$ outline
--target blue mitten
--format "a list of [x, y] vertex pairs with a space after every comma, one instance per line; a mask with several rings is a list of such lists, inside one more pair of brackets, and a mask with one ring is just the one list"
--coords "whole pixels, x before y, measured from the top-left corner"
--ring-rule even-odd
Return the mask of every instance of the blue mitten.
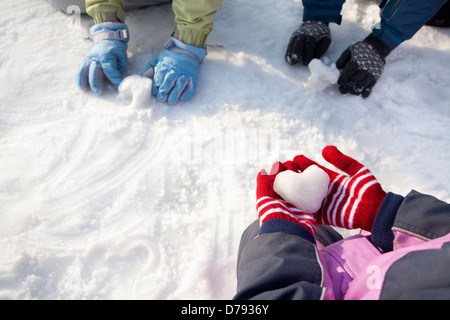
[[127, 43], [129, 39], [129, 32], [126, 24], [115, 22], [107, 22], [95, 25], [90, 29], [91, 37], [94, 41], [95, 45], [87, 55], [78, 68], [77, 73], [77, 82], [80, 88], [84, 90], [91, 90], [97, 94], [101, 94], [104, 87], [104, 80], [105, 76], [114, 84], [117, 89], [122, 80], [122, 74], [124, 71], [128, 60], [127, 55]]
[[163, 51], [149, 62], [143, 71], [143, 75], [146, 75], [153, 70], [153, 77], [152, 94], [156, 96], [157, 100], [163, 102], [167, 101], [170, 104], [174, 104], [180, 100], [185, 101], [191, 98], [194, 94], [196, 89], [199, 66], [201, 62], [206, 55], [206, 49], [186, 44], [172, 37], [166, 45]]

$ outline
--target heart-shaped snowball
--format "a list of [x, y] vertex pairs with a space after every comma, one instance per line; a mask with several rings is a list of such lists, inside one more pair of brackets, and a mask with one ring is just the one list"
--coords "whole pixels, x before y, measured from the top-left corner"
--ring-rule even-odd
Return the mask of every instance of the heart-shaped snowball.
[[315, 213], [320, 209], [323, 200], [327, 195], [328, 187], [330, 179], [327, 173], [316, 165], [311, 165], [302, 172], [295, 172], [290, 170], [286, 170], [277, 174], [275, 178], [273, 187], [275, 192], [286, 201], [297, 207], [298, 209], [308, 213]]

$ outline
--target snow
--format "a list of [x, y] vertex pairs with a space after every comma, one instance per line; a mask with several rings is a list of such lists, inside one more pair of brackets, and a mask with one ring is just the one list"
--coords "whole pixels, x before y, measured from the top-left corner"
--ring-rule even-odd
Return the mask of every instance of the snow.
[[314, 59], [307, 65], [311, 73], [304, 85], [305, 88], [318, 92], [324, 91], [324, 89], [333, 85], [336, 85], [340, 74], [334, 63], [332, 65], [328, 66], [318, 59]]
[[315, 165], [311, 165], [302, 172], [295, 172], [291, 170], [286, 170], [277, 174], [274, 180], [273, 187], [274, 191], [284, 200], [294, 205], [296, 208], [308, 213], [314, 213], [320, 210], [322, 202], [327, 195], [328, 187], [330, 179], [327, 173], [322, 169]]
[[118, 90], [118, 96], [119, 100], [122, 100], [125, 105], [129, 105], [134, 108], [138, 108], [141, 106], [148, 106], [151, 100], [152, 80], [149, 78], [138, 75], [132, 75], [124, 78], [120, 84]]
[[[173, 27], [173, 14], [169, 5], [128, 12], [127, 21], [131, 36], [126, 80], [118, 93], [110, 86], [102, 97], [80, 91], [75, 85], [75, 70], [93, 44], [86, 39], [91, 19], [57, 12], [44, 0], [3, 1], [0, 16], [0, 216], [0, 299], [230, 299], [236, 291], [236, 262], [240, 237], [245, 228], [256, 219], [255, 200], [256, 175], [261, 168], [270, 168], [273, 162], [288, 160], [301, 153], [325, 165], [320, 150], [331, 144], [365, 164], [374, 174], [386, 190], [405, 195], [412, 189], [431, 194], [445, 201], [450, 201], [450, 107], [450, 30], [425, 27], [388, 57], [384, 72], [370, 97], [343, 96], [329, 80], [309, 81], [311, 70], [301, 65], [289, 66], [283, 58], [289, 38], [299, 25], [302, 9], [300, 0], [254, 0], [248, 1], [226, 0], [215, 17], [215, 27], [209, 39], [208, 54], [201, 67], [196, 95], [188, 102], [171, 105], [159, 103], [145, 92], [151, 83], [137, 77], [149, 60], [161, 50]], [[344, 48], [368, 35], [370, 23], [377, 21], [378, 12], [368, 1], [348, 0], [344, 7], [342, 26], [331, 25], [332, 45], [320, 62], [330, 69]]]

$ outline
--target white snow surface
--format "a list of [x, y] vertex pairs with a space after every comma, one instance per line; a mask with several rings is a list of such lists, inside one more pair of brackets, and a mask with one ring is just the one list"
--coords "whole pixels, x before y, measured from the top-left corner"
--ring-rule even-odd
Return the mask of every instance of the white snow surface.
[[[302, 9], [301, 0], [226, 0], [214, 19], [216, 25], [208, 40], [208, 54], [201, 66], [196, 95], [190, 100], [173, 106], [156, 102], [155, 98], [145, 94], [151, 83], [138, 77], [149, 60], [161, 50], [174, 25], [171, 7], [166, 5], [127, 12], [127, 23], [130, 29], [129, 60], [125, 76], [133, 76], [124, 83], [120, 94], [110, 86], [102, 97], [80, 91], [75, 84], [75, 70], [93, 44], [87, 40], [91, 18], [59, 13], [44, 0], [3, 1], [0, 22], [0, 299], [230, 299], [236, 291], [236, 263], [240, 237], [245, 228], [257, 218], [255, 207], [256, 175], [261, 168], [269, 168], [273, 162], [290, 160], [297, 154], [304, 154], [326, 166], [320, 151], [327, 145], [336, 145], [340, 150], [364, 163], [380, 181], [385, 190], [405, 195], [412, 189], [431, 194], [445, 201], [450, 201], [450, 30], [426, 27], [388, 56], [385, 70], [370, 97], [343, 96], [328, 80], [307, 81], [312, 71], [301, 65], [289, 66], [283, 56], [290, 37], [300, 23]], [[331, 66], [347, 46], [364, 38], [378, 19], [378, 10], [370, 1], [348, 0], [344, 6], [342, 25], [331, 25], [333, 42], [320, 63]], [[319, 90], [304, 87], [307, 82]]]

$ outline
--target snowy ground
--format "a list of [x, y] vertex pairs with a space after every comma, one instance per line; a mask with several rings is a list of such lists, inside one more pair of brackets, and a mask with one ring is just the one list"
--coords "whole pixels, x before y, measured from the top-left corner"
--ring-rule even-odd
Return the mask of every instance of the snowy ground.
[[[369, 99], [341, 95], [335, 86], [328, 84], [333, 78], [332, 64], [347, 46], [364, 37], [378, 17], [378, 8], [372, 2], [349, 0], [343, 10], [344, 21], [341, 26], [332, 25], [333, 43], [322, 61], [316, 61], [311, 70], [301, 66], [289, 66], [283, 59], [289, 37], [299, 24], [302, 9], [300, 0], [226, 0], [215, 18], [215, 28], [209, 39], [208, 55], [201, 67], [197, 94], [192, 100], [172, 106], [157, 103], [153, 97], [142, 96], [147, 82], [134, 79], [135, 92], [124, 86], [120, 94], [110, 88], [103, 97], [81, 92], [75, 85], [75, 69], [93, 44], [85, 39], [91, 20], [82, 18], [78, 27], [76, 18], [57, 12], [43, 0], [2, 1], [0, 24], [0, 299], [229, 299], [236, 291], [235, 265], [241, 232], [255, 219], [255, 180], [257, 172], [277, 160], [285, 161], [303, 153], [322, 163], [320, 152], [325, 145], [333, 144], [366, 164], [386, 189], [403, 195], [413, 188], [450, 201], [450, 40], [450, 31], [426, 27], [388, 57], [385, 71]], [[150, 58], [159, 52], [173, 26], [171, 7], [166, 5], [127, 13], [127, 22], [131, 31], [127, 76], [139, 73]]]

